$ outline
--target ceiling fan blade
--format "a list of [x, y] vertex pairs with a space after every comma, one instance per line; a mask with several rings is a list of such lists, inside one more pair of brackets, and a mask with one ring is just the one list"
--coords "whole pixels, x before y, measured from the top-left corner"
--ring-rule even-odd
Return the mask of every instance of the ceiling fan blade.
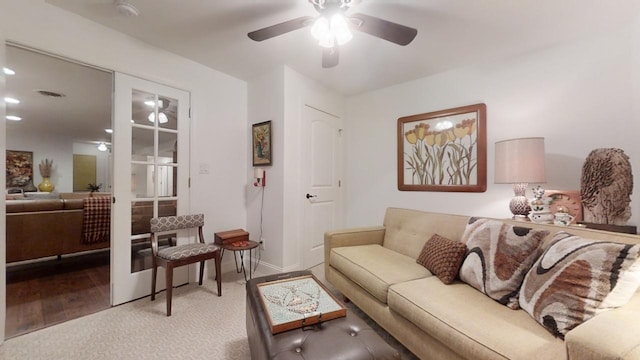
[[368, 15], [358, 13], [350, 16], [349, 18], [353, 24], [352, 28], [359, 31], [366, 33], [385, 40], [404, 46], [408, 44], [416, 37], [417, 33], [416, 29], [392, 22]]
[[322, 65], [323, 68], [329, 68], [337, 66], [339, 61], [339, 55], [338, 48], [339, 47], [335, 46], [332, 48], [323, 48]]
[[310, 25], [314, 17], [308, 16], [304, 16], [274, 25], [248, 33], [248, 37], [255, 41], [261, 41], [293, 31]]

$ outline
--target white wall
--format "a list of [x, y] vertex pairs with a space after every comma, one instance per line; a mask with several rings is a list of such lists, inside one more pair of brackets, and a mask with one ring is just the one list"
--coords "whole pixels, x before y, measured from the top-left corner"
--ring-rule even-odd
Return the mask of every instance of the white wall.
[[[0, 37], [15, 42], [90, 64], [136, 76], [163, 84], [190, 91], [192, 111], [191, 132], [191, 211], [205, 213], [205, 235], [210, 242], [214, 232], [246, 225], [245, 186], [247, 139], [247, 88], [245, 82], [176, 55], [154, 47], [48, 4], [44, 0], [22, 1], [0, 0]], [[210, 168], [208, 174], [199, 172], [201, 166]]]
[[[637, 145], [640, 128], [638, 98], [638, 50], [640, 38], [637, 24], [621, 26], [617, 31], [500, 61], [479, 64], [352, 97], [347, 100], [347, 222], [350, 227], [381, 224], [386, 206], [394, 206], [469, 215], [509, 217], [508, 203], [513, 194], [510, 185], [494, 185], [494, 143], [499, 140], [540, 135], [546, 139], [547, 189], [579, 189], [582, 163], [592, 149], [607, 147], [622, 148], [631, 159], [636, 182], [640, 181], [640, 153]], [[473, 104], [481, 102], [487, 104], [488, 186], [486, 193], [418, 192], [401, 192], [397, 190], [397, 118], [406, 116]], [[632, 218], [629, 224], [640, 225], [640, 194], [636, 190], [632, 197]]]
[[267, 171], [266, 187], [262, 189], [252, 186], [253, 179], [252, 154], [248, 154], [248, 165], [247, 175], [250, 181], [247, 187], [248, 229], [254, 239], [260, 239], [260, 208], [262, 192], [264, 190], [263, 224], [262, 235], [265, 242], [265, 249], [262, 254], [262, 261], [265, 266], [277, 271], [287, 271], [297, 269], [301, 267], [300, 245], [303, 234], [302, 223], [303, 219], [304, 191], [301, 184], [301, 146], [307, 146], [303, 141], [304, 136], [301, 132], [301, 114], [305, 103], [343, 117], [344, 109], [343, 98], [326, 88], [285, 66], [277, 68], [256, 78], [249, 82], [248, 121], [248, 141], [251, 141], [251, 124], [272, 120], [272, 166], [260, 166]]
[[[246, 83], [171, 53], [161, 50], [40, 1], [21, 2], [3, 1], [1, 21], [4, 25], [6, 39], [109, 69], [135, 75], [143, 78], [190, 91], [192, 104], [192, 134], [191, 138], [192, 188], [191, 210], [195, 212], [204, 212], [206, 216], [206, 233], [211, 234], [216, 231], [239, 225], [244, 226], [246, 217], [244, 202], [244, 182], [239, 180], [244, 178], [246, 155]], [[200, 164], [209, 165], [210, 174], [198, 174]]]
[[[6, 267], [1, 265], [6, 263], [6, 246], [0, 246], [0, 345], [4, 342], [5, 336], [6, 304]], [[6, 244], [6, 210], [5, 197], [0, 197], [0, 230], [0, 244]], [[0, 154], [4, 154], [6, 150], [6, 142], [1, 140], [6, 138], [6, 130], [5, 126], [0, 126]], [[4, 98], [6, 81], [4, 73], [0, 71], [0, 98]], [[6, 52], [4, 46], [0, 46], [0, 68], [6, 65]], [[0, 101], [0, 119], [5, 119], [6, 111], [6, 105], [4, 101]], [[6, 185], [6, 176], [0, 176], [0, 189], [5, 189]], [[0, 162], [0, 173], [5, 172], [6, 168], [6, 162]], [[4, 34], [0, 26], [0, 44], [5, 43]]]
[[[111, 177], [111, 151], [110, 146], [108, 151], [99, 151], [96, 144], [78, 143], [73, 143], [73, 154], [84, 155], [92, 155], [96, 157], [96, 184], [103, 184], [99, 191], [104, 192], [110, 192], [112, 191], [110, 179]], [[71, 181], [73, 186], [73, 178]]]
[[46, 158], [53, 161], [53, 168], [51, 174], [51, 181], [55, 187], [54, 192], [72, 192], [73, 182], [73, 139], [46, 133], [39, 133], [35, 135], [31, 133], [18, 130], [12, 130], [10, 122], [7, 127], [10, 135], [6, 140], [7, 150], [29, 151], [33, 152], [33, 183], [36, 187], [41, 183], [42, 179], [39, 170], [39, 164]]
[[283, 269], [283, 204], [284, 142], [284, 67], [279, 67], [250, 81], [248, 85], [248, 118], [245, 126], [248, 149], [252, 147], [252, 124], [268, 121], [272, 121], [272, 166], [258, 166], [266, 171], [266, 184], [264, 188], [254, 187], [252, 159], [252, 152], [248, 151], [246, 160], [248, 165], [247, 170], [246, 203], [248, 215], [247, 220], [248, 229], [252, 239], [258, 241], [261, 233], [265, 241], [261, 259], [264, 265], [277, 270]]

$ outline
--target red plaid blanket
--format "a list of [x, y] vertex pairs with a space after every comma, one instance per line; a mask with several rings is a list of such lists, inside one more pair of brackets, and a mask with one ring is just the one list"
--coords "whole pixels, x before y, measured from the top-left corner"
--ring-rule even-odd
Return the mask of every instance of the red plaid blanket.
[[83, 243], [88, 244], [107, 241], [110, 241], [110, 226], [111, 204], [111, 197], [105, 196], [101, 197], [91, 197], [83, 199], [83, 222], [82, 233]]

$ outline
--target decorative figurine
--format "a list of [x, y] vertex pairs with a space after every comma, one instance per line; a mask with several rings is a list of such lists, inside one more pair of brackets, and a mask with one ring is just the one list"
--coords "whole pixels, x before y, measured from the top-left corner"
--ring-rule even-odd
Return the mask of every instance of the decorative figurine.
[[591, 151], [582, 167], [581, 186], [581, 193], [582, 203], [584, 207], [583, 212], [584, 221], [592, 223], [622, 225], [626, 225], [631, 216], [630, 197], [633, 190], [633, 175], [629, 158], [622, 149], [612, 148], [602, 148]]
[[550, 204], [552, 199], [549, 197], [544, 197], [545, 189], [538, 185], [537, 187], [532, 189], [535, 198], [531, 200], [531, 208], [530, 217], [533, 222], [546, 224], [550, 224], [554, 222], [554, 216], [550, 209]]

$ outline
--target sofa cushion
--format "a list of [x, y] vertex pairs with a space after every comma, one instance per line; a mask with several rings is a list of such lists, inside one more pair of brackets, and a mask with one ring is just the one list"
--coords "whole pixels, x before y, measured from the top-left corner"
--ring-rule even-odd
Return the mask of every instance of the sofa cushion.
[[394, 208], [388, 208], [385, 215], [384, 221], [385, 233], [383, 245], [385, 247], [415, 259], [420, 252], [424, 244], [425, 240], [430, 238], [435, 233], [450, 239], [461, 239], [466, 224], [469, 218], [468, 216], [454, 215], [416, 211], [414, 210]]
[[515, 311], [501, 305], [464, 283], [457, 281], [450, 285], [446, 285], [434, 277], [429, 277], [390, 286], [388, 304], [391, 311], [404, 317], [449, 348], [455, 351], [464, 358], [473, 359], [566, 359], [564, 343], [550, 334], [522, 310]]
[[583, 238], [564, 232], [559, 232], [545, 251], [525, 277], [520, 294], [520, 305], [525, 310], [553, 334], [562, 338], [570, 330], [604, 310], [623, 305], [630, 300], [638, 287], [637, 276], [640, 245], [634, 245], [606, 242]]
[[50, 199], [46, 200], [12, 200], [6, 202], [6, 213], [30, 212], [51, 211], [60, 210], [64, 210], [64, 204], [63, 200], [59, 199]]
[[59, 193], [55, 192], [25, 192], [23, 196], [27, 199], [43, 200], [46, 199], [60, 199], [60, 197]]
[[379, 245], [364, 245], [333, 248], [330, 255], [330, 265], [363, 288], [381, 302], [386, 304], [388, 289], [390, 285], [410, 280], [431, 276], [430, 272], [422, 266], [416, 263], [415, 259], [395, 252]]
[[497, 220], [472, 218], [467, 225], [462, 239], [468, 247], [468, 253], [460, 269], [460, 279], [495, 300], [513, 309], [518, 309], [518, 295], [523, 278], [529, 269], [542, 252], [541, 246], [545, 237], [549, 235], [549, 231], [533, 229], [528, 227], [509, 225]]
[[435, 233], [425, 244], [416, 262], [425, 267], [436, 276], [445, 284], [450, 284], [458, 275], [459, 270], [467, 251], [467, 246], [463, 243], [445, 238]]

